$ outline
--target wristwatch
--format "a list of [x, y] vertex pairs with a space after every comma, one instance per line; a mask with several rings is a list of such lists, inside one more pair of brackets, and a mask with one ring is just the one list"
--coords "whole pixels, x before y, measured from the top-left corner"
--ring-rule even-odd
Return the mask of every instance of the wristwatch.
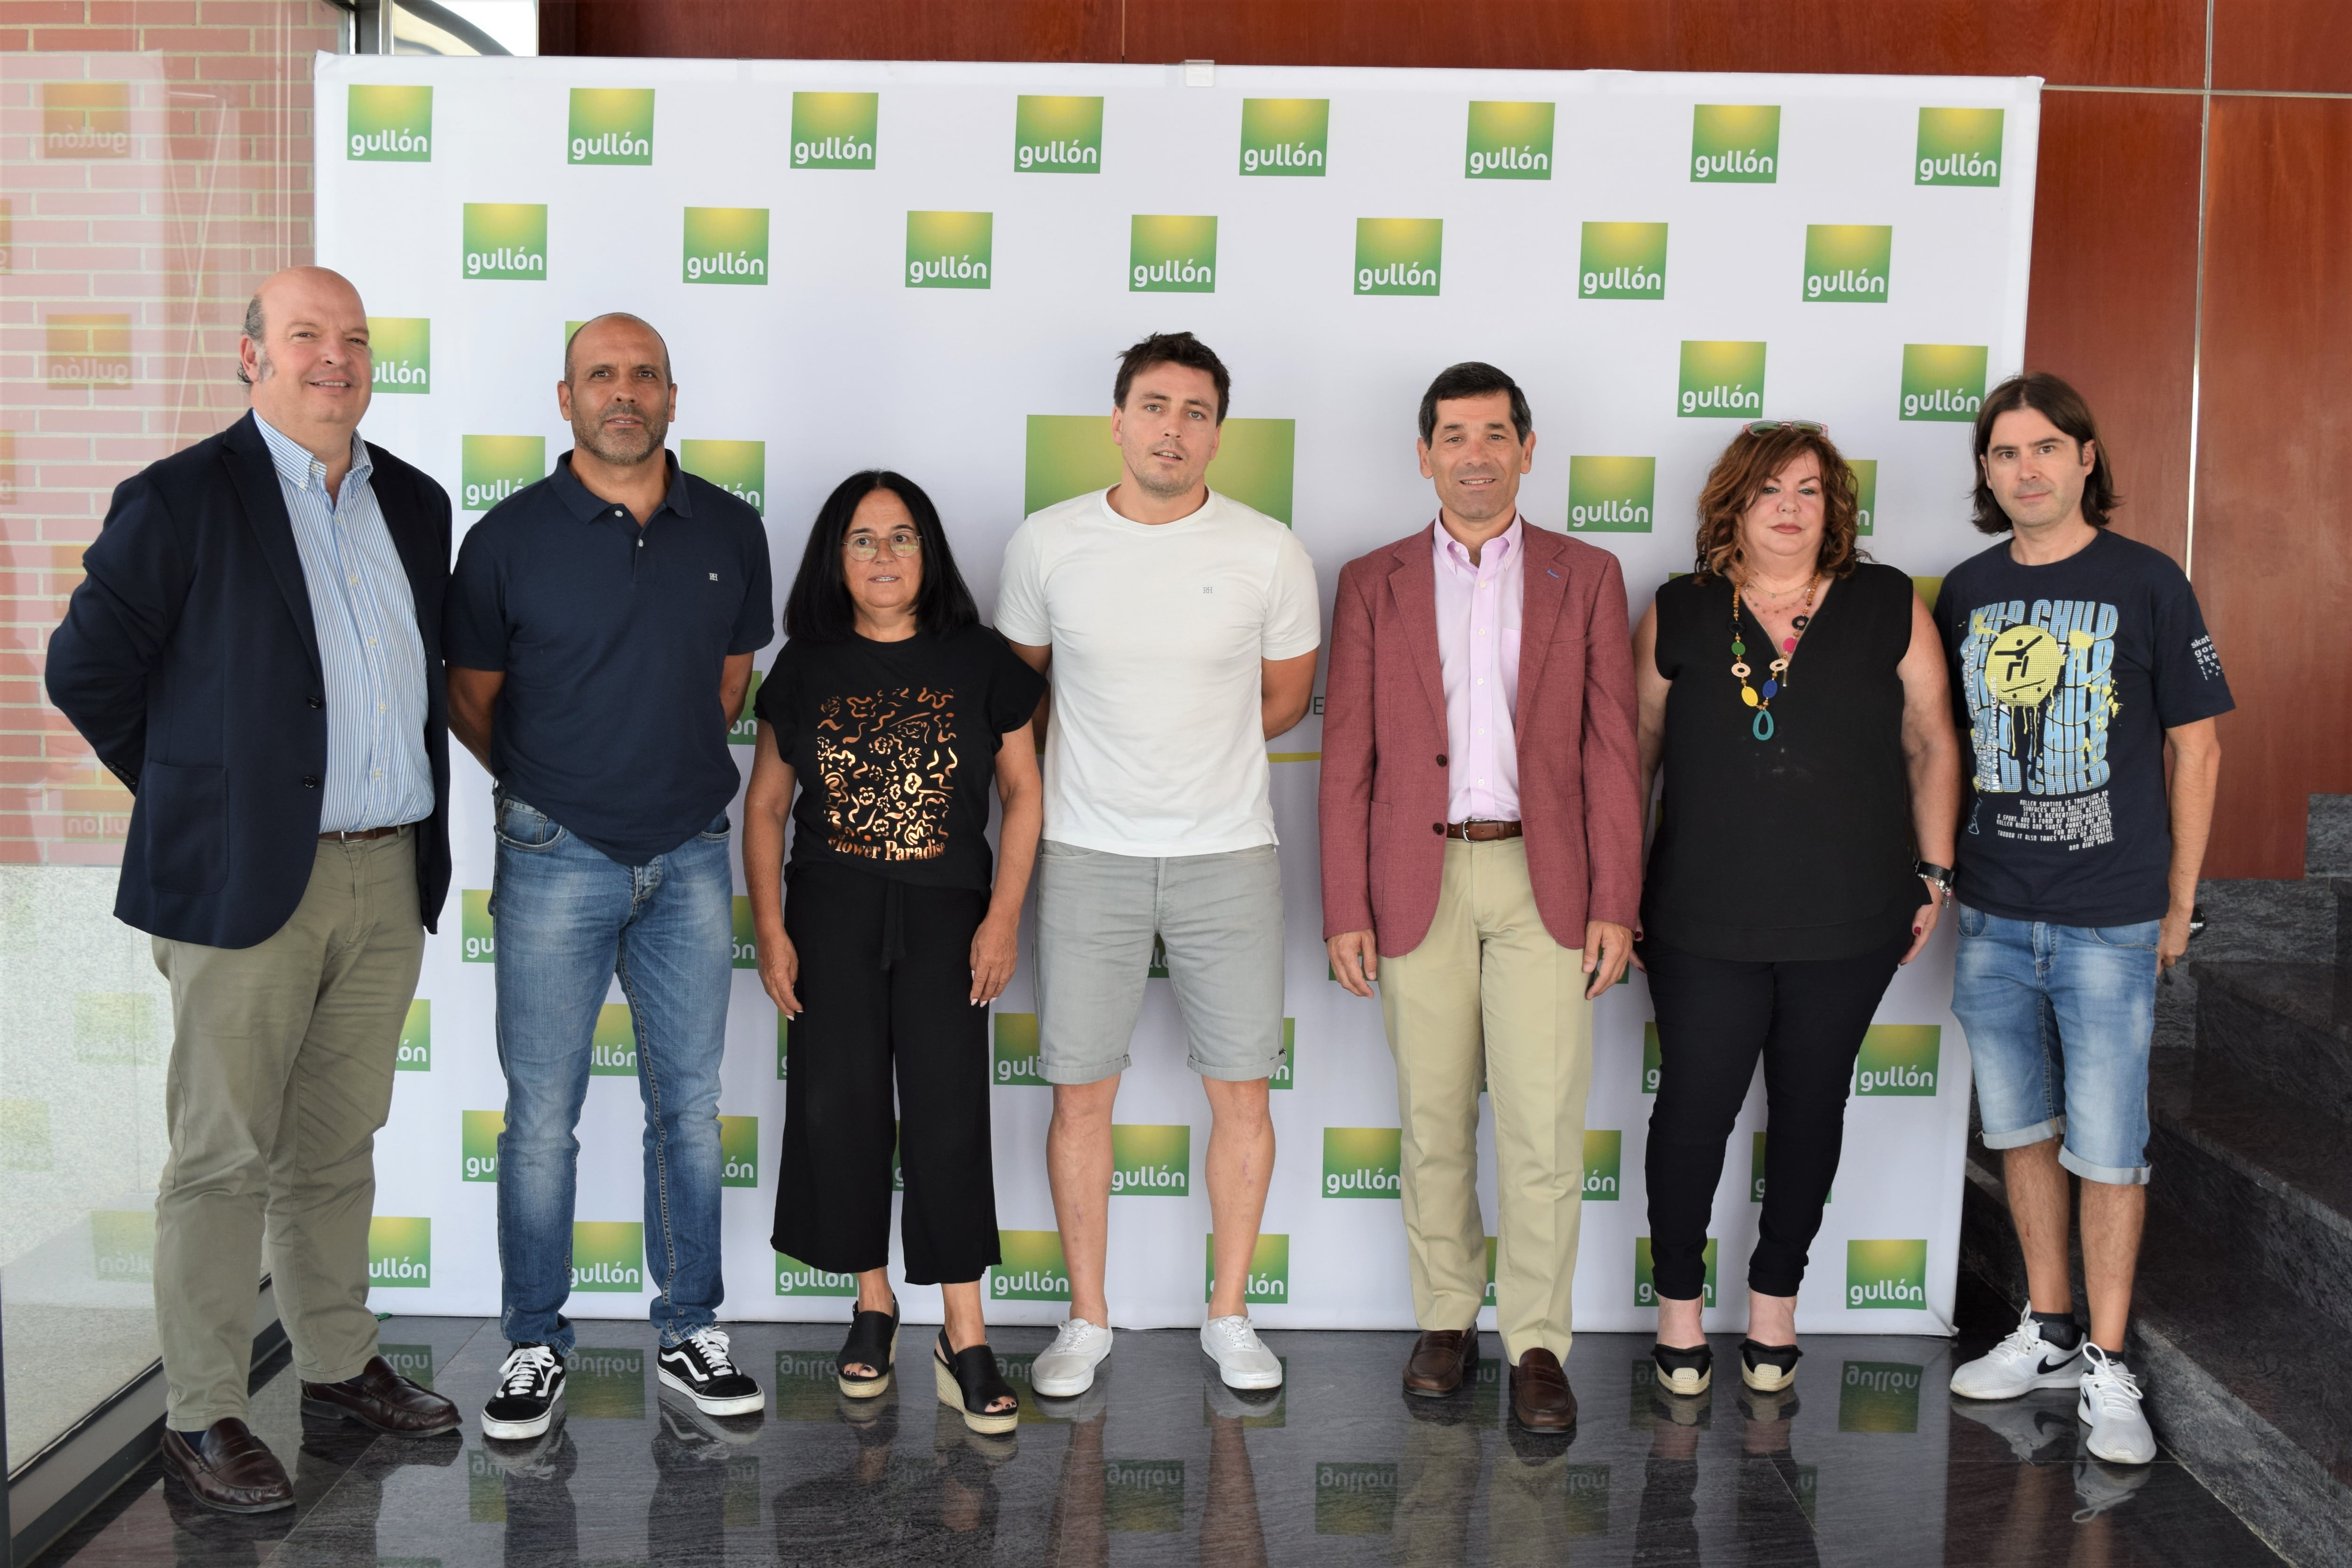
[[1934, 885], [1947, 901], [1953, 897], [1954, 873], [1951, 868], [1919, 860], [1915, 860], [1915, 871], [1919, 877]]

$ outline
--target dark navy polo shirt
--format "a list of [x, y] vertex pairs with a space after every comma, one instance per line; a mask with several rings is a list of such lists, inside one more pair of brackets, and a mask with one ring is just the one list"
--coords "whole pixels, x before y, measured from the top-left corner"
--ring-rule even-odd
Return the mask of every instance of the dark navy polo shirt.
[[730, 751], [719, 691], [724, 658], [761, 649], [774, 636], [770, 558], [761, 519], [749, 504], [667, 459], [670, 479], [662, 505], [642, 530], [625, 508], [598, 499], [573, 476], [566, 452], [548, 478], [508, 496], [465, 534], [446, 604], [443, 654], [450, 666], [506, 673], [494, 714], [491, 766], [502, 792], [528, 803], [614, 860], [639, 866], [677, 847], [722, 813], [741, 782]]

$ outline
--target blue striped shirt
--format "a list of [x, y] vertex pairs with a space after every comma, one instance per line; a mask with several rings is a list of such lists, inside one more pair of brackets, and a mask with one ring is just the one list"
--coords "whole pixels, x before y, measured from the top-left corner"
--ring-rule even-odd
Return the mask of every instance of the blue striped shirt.
[[337, 496], [328, 493], [324, 463], [256, 414], [255, 421], [271, 452], [304, 571], [324, 678], [329, 743], [320, 831], [353, 831], [413, 823], [430, 816], [436, 803], [424, 736], [428, 709], [424, 654], [409, 583], [371, 485], [372, 464], [364, 442], [353, 434], [352, 463]]

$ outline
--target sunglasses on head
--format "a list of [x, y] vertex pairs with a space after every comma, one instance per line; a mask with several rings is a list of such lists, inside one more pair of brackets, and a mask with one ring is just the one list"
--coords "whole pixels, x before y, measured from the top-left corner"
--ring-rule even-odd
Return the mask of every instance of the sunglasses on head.
[[1792, 430], [1800, 433], [1825, 437], [1828, 433], [1827, 425], [1819, 422], [1798, 420], [1758, 420], [1745, 423], [1740, 428], [1746, 433], [1754, 436], [1762, 436], [1784, 430]]

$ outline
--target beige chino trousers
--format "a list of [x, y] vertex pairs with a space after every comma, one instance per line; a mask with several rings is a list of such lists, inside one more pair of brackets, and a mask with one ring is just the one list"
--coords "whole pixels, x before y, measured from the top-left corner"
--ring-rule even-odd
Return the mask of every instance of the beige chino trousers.
[[1416, 1319], [1422, 1330], [1461, 1330], [1474, 1323], [1485, 1296], [1486, 1237], [1476, 1191], [1478, 1102], [1482, 1067], [1495, 1114], [1499, 1207], [1495, 1285], [1497, 1321], [1511, 1364], [1535, 1347], [1549, 1350], [1565, 1364], [1572, 1340], [1572, 1292], [1581, 1209], [1584, 1123], [1591, 1066], [1591, 1015], [1580, 950], [1558, 945], [1541, 921], [1528, 878], [1524, 840], [1448, 841], [1436, 913], [1422, 943], [1407, 954], [1379, 959], [1379, 992], [1397, 1072], [1402, 1133], [1401, 1194]]
[[376, 1324], [368, 1305], [369, 1232], [374, 1196], [373, 1138], [389, 1116], [398, 1042], [424, 956], [412, 828], [392, 837], [355, 842], [320, 841], [305, 896], [286, 925], [257, 946], [233, 950], [154, 938], [154, 960], [172, 987], [174, 1035], [165, 1089], [170, 1150], [158, 1184], [154, 1292], [171, 1427], [192, 1431], [246, 1414], [256, 1294], [266, 1236], [276, 1301], [302, 1381], [337, 1382], [358, 1374], [377, 1350]]

